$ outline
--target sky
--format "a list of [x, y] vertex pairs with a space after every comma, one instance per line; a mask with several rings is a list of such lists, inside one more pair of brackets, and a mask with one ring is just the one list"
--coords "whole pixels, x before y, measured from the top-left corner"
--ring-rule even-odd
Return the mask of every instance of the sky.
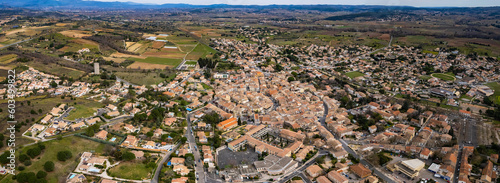
[[378, 5], [401, 6], [430, 7], [475, 7], [496, 6], [500, 6], [500, 0], [97, 0], [100, 1], [108, 1], [106, 2], [114, 1], [143, 3], [160, 4], [177, 3], [181, 3], [199, 5], [221, 4], [240, 5], [268, 5], [273, 4], [288, 5], [292, 4], [296, 5], [319, 4], [344, 5]]

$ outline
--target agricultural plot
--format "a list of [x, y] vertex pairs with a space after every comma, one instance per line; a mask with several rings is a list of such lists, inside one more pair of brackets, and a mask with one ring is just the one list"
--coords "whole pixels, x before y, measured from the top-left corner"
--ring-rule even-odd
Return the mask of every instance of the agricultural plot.
[[58, 32], [65, 36], [73, 38], [80, 38], [88, 36], [92, 36], [92, 35], [89, 31], [73, 30], [68, 30], [64, 31]]
[[500, 104], [500, 84], [497, 82], [490, 82], [492, 83], [487, 83], [486, 86], [490, 87], [493, 91], [494, 89], [494, 94], [490, 96], [490, 100], [493, 101], [494, 101], [495, 104]]
[[73, 39], [68, 41], [70, 42], [65, 46], [63, 48], [59, 49], [59, 51], [70, 52], [76, 52], [84, 48], [87, 48], [91, 50], [94, 49], [98, 49], [99, 45], [95, 42], [90, 40], [80, 39]]
[[210, 55], [215, 53], [217, 52], [213, 49], [203, 44], [198, 44], [186, 57], [187, 60], [198, 60], [196, 59], [207, 57], [205, 56]]
[[180, 64], [182, 60], [180, 59], [163, 58], [157, 57], [147, 57], [146, 59], [132, 58], [129, 59], [138, 62], [140, 62], [154, 64], [158, 64], [167, 65], [175, 67]]
[[0, 56], [0, 64], [8, 64], [13, 61], [17, 59], [17, 55], [15, 54], [8, 54], [10, 55], [6, 55]]

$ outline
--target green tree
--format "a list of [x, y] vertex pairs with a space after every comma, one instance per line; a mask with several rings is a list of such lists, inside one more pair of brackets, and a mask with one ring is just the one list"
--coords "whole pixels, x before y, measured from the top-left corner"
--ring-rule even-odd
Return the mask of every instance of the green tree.
[[41, 170], [37, 172], [36, 176], [38, 179], [45, 178], [47, 175], [48, 174], [44, 171]]
[[46, 172], [50, 172], [54, 171], [54, 163], [51, 161], [47, 161], [44, 165], [44, 169]]
[[70, 151], [66, 150], [65, 151], [61, 151], [57, 153], [57, 159], [60, 161], [65, 161], [71, 158], [72, 158], [72, 153]]
[[135, 154], [127, 151], [128, 152], [125, 152], [122, 156], [123, 160], [128, 161], [134, 160], [136, 158]]

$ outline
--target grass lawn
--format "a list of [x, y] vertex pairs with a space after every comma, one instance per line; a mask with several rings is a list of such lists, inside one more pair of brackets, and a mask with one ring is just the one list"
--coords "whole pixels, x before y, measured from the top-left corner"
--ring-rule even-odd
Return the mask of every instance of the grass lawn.
[[153, 57], [148, 57], [145, 59], [135, 58], [131, 57], [130, 60], [135, 60], [133, 61], [148, 63], [155, 64], [170, 65], [176, 67], [182, 62], [182, 59], [165, 58]]
[[214, 89], [212, 87], [204, 83], [201, 83], [201, 85], [202, 85], [204, 89]]
[[352, 71], [354, 72], [349, 72], [344, 74], [352, 79], [357, 77], [364, 76], [364, 74], [360, 72], [356, 71]]
[[449, 75], [445, 73], [433, 73], [435, 74], [430, 74], [434, 77], [441, 79], [445, 81], [451, 81], [455, 80], [455, 77], [451, 75]]
[[197, 61], [186, 61], [185, 64], [190, 65], [196, 65], [197, 63]]
[[93, 116], [95, 112], [96, 112], [98, 108], [102, 108], [103, 106], [103, 104], [92, 100], [82, 100], [74, 106], [73, 105], [74, 109], [72, 110], [71, 111], [66, 119], [70, 120], [74, 120], [80, 118], [84, 118]]
[[140, 161], [135, 161], [131, 162], [122, 162], [118, 165], [109, 169], [109, 175], [115, 177], [137, 180], [148, 179], [152, 176], [151, 175], [153, 168], [147, 168], [145, 164]]
[[426, 81], [432, 78], [432, 76], [427, 75], [423, 75], [418, 77], [421, 78], [419, 79], [426, 80]]
[[[44, 142], [46, 148], [38, 158], [32, 159], [32, 165], [27, 166], [24, 172], [38, 172], [39, 170], [43, 170], [43, 164], [48, 161], [53, 161], [55, 165], [55, 169], [53, 172], [49, 172], [46, 178], [50, 183], [56, 183], [61, 180], [65, 180], [67, 175], [75, 169], [78, 163], [80, 153], [87, 151], [93, 151], [97, 153], [101, 153], [106, 145], [100, 143], [74, 136], [69, 136], [71, 137], [66, 137], [61, 140], [55, 140]], [[57, 152], [67, 150], [71, 151], [73, 157], [69, 160], [62, 162], [57, 160]], [[13, 176], [9, 175], [0, 181], [2, 183], [13, 182], [11, 177]], [[22, 153], [35, 146], [29, 146], [22, 149], [23, 150], [18, 150], [17, 157]]]
[[497, 82], [490, 82], [492, 83], [487, 83], [486, 86], [490, 87], [493, 91], [494, 89], [494, 94], [490, 96], [491, 101], [494, 101], [495, 104], [500, 104], [500, 84]]

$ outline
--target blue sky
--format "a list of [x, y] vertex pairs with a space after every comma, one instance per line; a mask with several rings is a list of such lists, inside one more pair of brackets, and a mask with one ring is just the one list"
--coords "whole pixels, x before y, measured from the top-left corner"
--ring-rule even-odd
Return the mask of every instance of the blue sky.
[[163, 4], [170, 3], [181, 3], [201, 5], [218, 4], [245, 5], [258, 5], [281, 4], [287, 5], [292, 4], [300, 5], [307, 4], [321, 4], [344, 5], [380, 5], [403, 6], [428, 7], [473, 7], [496, 6], [500, 6], [500, 0], [98, 0], [101, 1], [120, 1], [125, 2], [125, 1], [141, 3]]

